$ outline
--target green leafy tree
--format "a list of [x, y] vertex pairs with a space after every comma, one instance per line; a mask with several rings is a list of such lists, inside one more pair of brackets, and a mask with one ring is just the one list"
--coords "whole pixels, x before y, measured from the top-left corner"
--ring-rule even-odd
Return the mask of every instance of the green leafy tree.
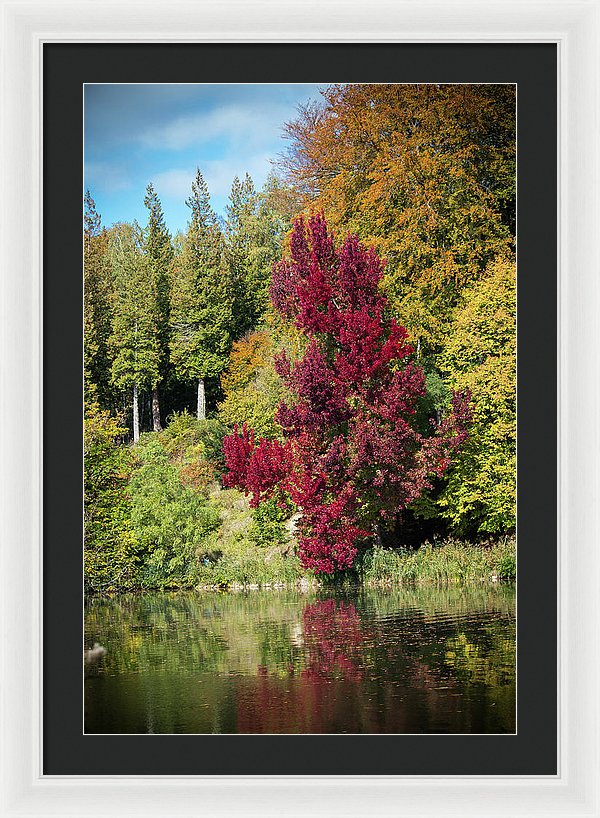
[[468, 439], [458, 454], [449, 475], [448, 483], [439, 501], [443, 516], [448, 519], [454, 531], [460, 535], [505, 533], [515, 528], [516, 496], [516, 298], [514, 261], [509, 257], [500, 257], [490, 264], [485, 277], [464, 290], [461, 304], [456, 309], [455, 318], [449, 329], [441, 364], [453, 389], [470, 389], [474, 403], [474, 416]]
[[127, 485], [132, 465], [129, 449], [119, 444], [119, 438], [128, 433], [109, 412], [100, 409], [97, 403], [89, 403], [86, 408], [84, 426], [84, 564], [86, 589], [90, 591], [113, 591], [130, 587], [134, 582], [136, 570], [136, 544], [130, 522], [130, 507]]
[[152, 386], [152, 409], [153, 431], [161, 431], [160, 407], [158, 387], [160, 382], [164, 382], [168, 374], [169, 360], [169, 339], [170, 333], [169, 324], [170, 302], [170, 271], [174, 256], [170, 234], [165, 224], [161, 203], [151, 182], [147, 187], [144, 203], [149, 212], [149, 217], [144, 233], [144, 250], [152, 280], [151, 291], [156, 299], [155, 310], [160, 358], [159, 363], [159, 381]]
[[159, 381], [161, 356], [159, 328], [158, 299], [156, 289], [156, 279], [152, 274], [148, 258], [143, 249], [143, 237], [138, 224], [118, 224], [111, 232], [110, 245], [110, 255], [114, 280], [113, 318], [110, 345], [112, 352], [111, 378], [114, 385], [123, 390], [132, 389], [133, 429], [134, 442], [139, 441], [139, 389], [154, 388]]
[[192, 211], [180, 256], [175, 261], [172, 285], [170, 321], [171, 333], [171, 360], [180, 379], [197, 381], [197, 417], [202, 420], [206, 415], [205, 394], [205, 379], [218, 377], [226, 365], [232, 337], [232, 295], [224, 254], [224, 242], [217, 218], [211, 207], [208, 188], [199, 169], [192, 185], [192, 196], [185, 202]]
[[100, 216], [90, 192], [86, 191], [84, 202], [84, 384], [86, 401], [98, 401], [107, 409], [111, 401], [109, 337], [111, 332], [111, 296], [110, 275], [107, 259], [108, 239], [106, 231], [102, 229]]

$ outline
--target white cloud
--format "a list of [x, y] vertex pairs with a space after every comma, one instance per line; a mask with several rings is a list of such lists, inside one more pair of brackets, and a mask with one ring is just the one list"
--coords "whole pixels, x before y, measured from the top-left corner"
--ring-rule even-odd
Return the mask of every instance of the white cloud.
[[132, 184], [131, 178], [123, 165], [107, 162], [95, 161], [85, 163], [85, 177], [87, 186], [108, 193], [113, 193], [131, 188]]
[[185, 198], [189, 195], [191, 188], [191, 184], [195, 174], [195, 170], [183, 169], [172, 169], [155, 175], [153, 179], [154, 186], [160, 198]]
[[202, 144], [221, 138], [231, 143], [258, 146], [266, 139], [272, 139], [273, 130], [281, 127], [289, 115], [289, 108], [280, 104], [274, 105], [258, 105], [252, 108], [240, 105], [226, 105], [207, 112], [179, 117], [163, 125], [150, 127], [136, 138], [145, 147], [155, 149], [182, 150], [188, 147]]
[[[234, 176], [242, 178], [246, 172], [250, 174], [257, 188], [262, 186], [270, 170], [270, 155], [266, 153], [259, 153], [249, 156], [238, 156], [234, 153], [219, 159], [203, 161], [200, 165], [200, 169], [207, 183], [212, 198], [226, 198], [229, 194]], [[186, 168], [174, 168], [155, 175], [153, 179], [153, 183], [159, 196], [163, 198], [186, 198], [190, 195], [192, 182], [196, 173], [196, 166]]]

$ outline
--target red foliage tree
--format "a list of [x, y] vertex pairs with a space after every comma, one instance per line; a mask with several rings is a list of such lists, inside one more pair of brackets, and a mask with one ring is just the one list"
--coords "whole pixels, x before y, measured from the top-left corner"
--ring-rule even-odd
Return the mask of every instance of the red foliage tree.
[[277, 490], [287, 492], [300, 511], [299, 532], [300, 555], [304, 566], [327, 574], [352, 566], [359, 542], [374, 537], [380, 526], [392, 523], [398, 512], [416, 500], [449, 465], [452, 451], [464, 440], [470, 415], [469, 395], [454, 395], [451, 413], [426, 437], [415, 428], [417, 402], [425, 393], [424, 372], [409, 359], [412, 352], [405, 329], [388, 315], [386, 299], [377, 289], [384, 267], [373, 249], [367, 250], [355, 236], [349, 236], [338, 251], [321, 215], [295, 221], [290, 243], [291, 255], [274, 268], [271, 296], [275, 308], [310, 339], [303, 357], [293, 364], [283, 352], [276, 361], [277, 371], [294, 397], [292, 405], [281, 403], [277, 415], [286, 442], [261, 440], [257, 446], [246, 427], [225, 439], [226, 485], [236, 485], [251, 495], [253, 506]]

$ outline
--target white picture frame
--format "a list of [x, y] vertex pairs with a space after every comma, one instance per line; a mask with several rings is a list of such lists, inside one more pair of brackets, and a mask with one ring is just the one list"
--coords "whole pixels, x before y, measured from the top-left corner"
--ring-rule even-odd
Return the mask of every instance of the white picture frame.
[[[600, 395], [596, 357], [599, 349], [600, 195], [600, 6], [597, 0], [435, 2], [383, 0], [320, 3], [229, 0], [198, 2], [26, 2], [0, 0], [2, 35], [0, 270], [1, 300], [0, 465], [2, 476], [0, 595], [2, 632], [0, 718], [0, 817], [25, 816], [170, 816], [310, 816], [314, 818], [397, 816], [512, 816], [600, 816], [600, 670], [598, 636], [600, 630], [599, 441]], [[559, 520], [559, 658], [559, 770], [556, 776], [486, 777], [301, 777], [96, 777], [42, 776], [41, 597], [42, 402], [41, 380], [42, 278], [41, 223], [41, 53], [44, 42], [69, 42], [349, 42], [553, 42], [559, 47], [559, 393]]]

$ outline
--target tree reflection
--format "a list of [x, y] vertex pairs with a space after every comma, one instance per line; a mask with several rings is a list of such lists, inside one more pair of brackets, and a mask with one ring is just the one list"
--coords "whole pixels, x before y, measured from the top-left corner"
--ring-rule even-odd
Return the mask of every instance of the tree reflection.
[[514, 592], [509, 589], [412, 589], [315, 595], [289, 591], [246, 594], [162, 594], [89, 601], [86, 612], [86, 645], [98, 641], [107, 647], [106, 657], [86, 670], [86, 732], [187, 732], [324, 733], [513, 732], [515, 716], [515, 647]]

